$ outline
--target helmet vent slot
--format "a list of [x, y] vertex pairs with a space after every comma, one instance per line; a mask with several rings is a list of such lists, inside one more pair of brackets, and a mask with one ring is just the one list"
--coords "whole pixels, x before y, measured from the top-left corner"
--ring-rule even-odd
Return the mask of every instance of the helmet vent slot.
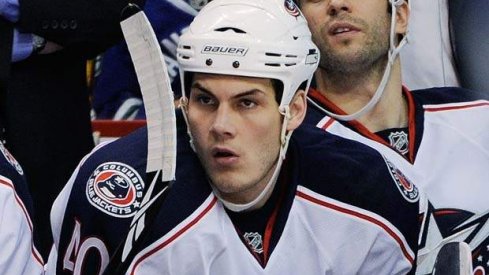
[[223, 27], [221, 28], [215, 29], [215, 31], [220, 32], [225, 32], [230, 30], [236, 32], [234, 33], [238, 33], [245, 34], [246, 32], [240, 29], [232, 27]]
[[280, 63], [265, 63], [265, 66], [280, 67], [281, 66]]
[[266, 52], [265, 55], [268, 56], [280, 57], [281, 55], [282, 54], [276, 53], [274, 53]]

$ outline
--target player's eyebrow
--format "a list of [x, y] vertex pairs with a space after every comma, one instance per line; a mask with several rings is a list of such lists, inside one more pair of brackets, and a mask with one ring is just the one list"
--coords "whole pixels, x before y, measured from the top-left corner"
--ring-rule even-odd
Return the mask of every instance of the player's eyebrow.
[[191, 87], [191, 89], [197, 89], [204, 93], [212, 95], [213, 93], [209, 90], [207, 89], [198, 82], [194, 82]]
[[[252, 88], [252, 89], [237, 93], [238, 94], [231, 96], [234, 98], [236, 98], [248, 96], [256, 96], [265, 95], [265, 92], [261, 90], [256, 88]], [[193, 89], [197, 89], [206, 94], [214, 96], [214, 93], [208, 89], [198, 82], [196, 82], [192, 84], [191, 88]]]

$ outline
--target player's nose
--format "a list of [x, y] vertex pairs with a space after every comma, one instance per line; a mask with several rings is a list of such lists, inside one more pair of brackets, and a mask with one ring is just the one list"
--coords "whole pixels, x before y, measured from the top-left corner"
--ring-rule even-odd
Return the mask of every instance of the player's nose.
[[220, 104], [215, 113], [210, 129], [211, 133], [217, 138], [221, 139], [226, 138], [224, 139], [230, 138], [235, 136], [236, 132], [236, 125], [235, 127], [236, 122], [234, 116], [233, 111], [231, 107], [225, 104]]

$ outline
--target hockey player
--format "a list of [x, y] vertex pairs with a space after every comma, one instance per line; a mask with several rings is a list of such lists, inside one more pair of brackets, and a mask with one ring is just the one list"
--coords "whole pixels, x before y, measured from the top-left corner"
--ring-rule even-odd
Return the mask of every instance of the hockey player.
[[489, 102], [480, 95], [470, 91], [457, 88], [441, 88], [411, 91], [402, 86], [400, 60], [397, 55], [405, 41], [409, 14], [408, 4], [401, 0], [391, 0], [350, 1], [346, 0], [317, 1], [299, 0], [300, 7], [308, 21], [313, 37], [321, 52], [321, 61], [315, 76], [317, 87], [309, 91], [309, 107], [306, 121], [328, 132], [364, 143], [384, 154], [426, 193], [431, 203], [427, 212], [418, 259], [418, 271], [422, 274], [431, 273], [437, 250], [445, 243], [451, 241], [466, 241], [473, 251], [474, 269], [486, 275], [489, 271], [488, 259], [489, 231], [489, 204], [487, 200], [489, 169]]
[[4, 146], [0, 142], [0, 244], [2, 253], [2, 257], [0, 261], [0, 274], [43, 274], [43, 259], [35, 247], [33, 239], [33, 228], [31, 219], [32, 211], [32, 204], [25, 179], [23, 170], [19, 164]]
[[[412, 270], [417, 247], [420, 194], [415, 186], [377, 152], [359, 143], [331, 135], [315, 127], [300, 126], [306, 111], [306, 91], [319, 60], [317, 48], [312, 42], [306, 22], [292, 0], [214, 0], [204, 7], [179, 41], [178, 58], [181, 71], [183, 97], [182, 102], [186, 123], [179, 126], [176, 179], [162, 204], [155, 210], [143, 241], [135, 246], [136, 252], [126, 274], [405, 274]], [[124, 242], [132, 216], [137, 215], [143, 190], [147, 184], [144, 179], [147, 150], [146, 129], [142, 130], [98, 148], [83, 160], [53, 206], [52, 219], [55, 244], [48, 263], [48, 273], [66, 274], [99, 273], [107, 266], [117, 248]]]

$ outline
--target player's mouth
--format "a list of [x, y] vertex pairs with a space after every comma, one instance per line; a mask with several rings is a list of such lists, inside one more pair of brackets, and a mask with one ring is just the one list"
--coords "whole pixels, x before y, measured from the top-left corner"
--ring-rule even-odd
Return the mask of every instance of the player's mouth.
[[232, 150], [228, 148], [222, 147], [216, 147], [212, 149], [211, 153], [213, 158], [218, 165], [227, 166], [233, 165], [233, 164], [237, 163], [239, 156], [237, 153]]

